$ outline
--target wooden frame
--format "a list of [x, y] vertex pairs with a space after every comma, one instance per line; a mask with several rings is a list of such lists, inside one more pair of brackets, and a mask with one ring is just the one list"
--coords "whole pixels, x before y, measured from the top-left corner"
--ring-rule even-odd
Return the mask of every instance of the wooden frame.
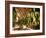
[[[44, 24], [45, 26], [45, 10], [44, 3], [40, 3], [30, 2], [23, 2], [11, 1], [5, 1], [5, 37], [15, 37], [22, 36], [26, 36], [39, 35], [44, 35], [45, 33], [45, 29], [43, 28], [45, 28]], [[29, 33], [17, 34], [10, 34], [10, 4], [15, 4], [28, 5], [34, 5], [43, 6], [42, 9], [43, 7], [42, 13], [43, 11], [43, 15], [42, 18], [43, 16], [42, 28], [42, 32], [40, 33]]]

